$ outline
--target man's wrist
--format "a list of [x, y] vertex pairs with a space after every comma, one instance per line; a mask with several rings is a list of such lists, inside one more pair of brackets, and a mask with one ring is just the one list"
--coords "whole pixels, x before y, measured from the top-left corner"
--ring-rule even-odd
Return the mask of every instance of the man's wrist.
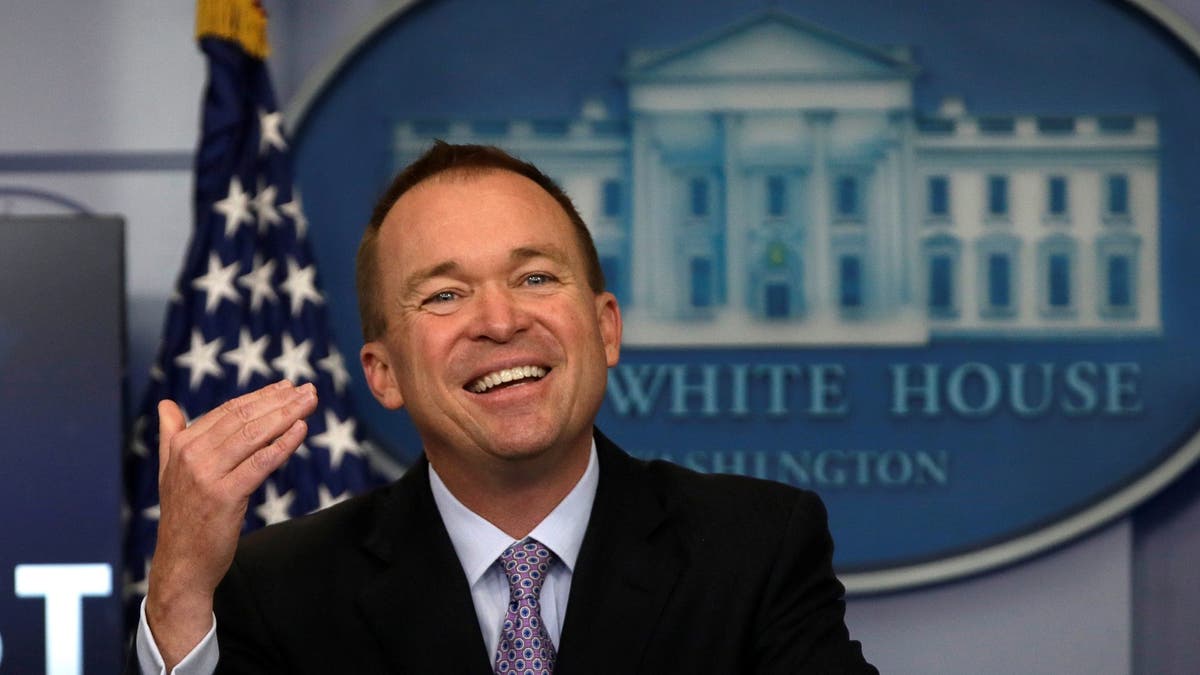
[[188, 592], [174, 594], [156, 593], [152, 584], [146, 602], [146, 618], [149, 629], [166, 666], [168, 672], [193, 650], [213, 628], [213, 603], [211, 594]]
[[164, 658], [149, 628], [145, 598], [140, 607], [140, 617], [136, 640], [136, 655], [139, 672], [143, 675], [211, 675], [215, 672], [219, 658], [219, 651], [215, 635], [216, 627], [215, 616], [211, 617], [211, 627], [198, 644], [175, 665], [168, 669]]

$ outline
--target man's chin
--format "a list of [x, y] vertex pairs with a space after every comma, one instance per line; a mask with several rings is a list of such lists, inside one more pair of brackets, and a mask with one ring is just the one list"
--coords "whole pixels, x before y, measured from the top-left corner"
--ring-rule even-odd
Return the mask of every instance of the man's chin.
[[578, 450], [574, 446], [581, 445], [577, 439], [568, 439], [559, 434], [549, 432], [544, 428], [519, 431], [507, 430], [503, 433], [491, 437], [485, 447], [488, 454], [506, 464], [516, 467], [540, 465], [545, 466], [564, 461], [569, 461], [570, 456]]

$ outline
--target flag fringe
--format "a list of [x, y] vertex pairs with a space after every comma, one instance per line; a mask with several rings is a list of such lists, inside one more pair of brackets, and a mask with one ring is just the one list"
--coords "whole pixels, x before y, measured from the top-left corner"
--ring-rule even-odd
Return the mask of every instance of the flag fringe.
[[237, 42], [246, 53], [259, 59], [265, 59], [270, 51], [267, 39], [266, 20], [266, 13], [257, 0], [198, 0], [197, 5], [196, 30], [196, 38], [214, 37]]

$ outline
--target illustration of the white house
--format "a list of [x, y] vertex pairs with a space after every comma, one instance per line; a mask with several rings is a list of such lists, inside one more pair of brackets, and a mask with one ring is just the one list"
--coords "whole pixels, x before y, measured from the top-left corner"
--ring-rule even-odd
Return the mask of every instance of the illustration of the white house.
[[675, 49], [630, 53], [623, 76], [627, 88], [629, 116], [614, 119], [596, 99], [585, 103], [579, 117], [568, 119], [414, 120], [397, 123], [394, 148], [397, 164], [408, 162], [438, 137], [450, 142], [495, 144], [535, 163], [563, 185], [592, 229], [610, 290], [619, 297], [626, 315], [626, 343], [636, 345], [922, 344], [941, 336], [1063, 337], [1144, 335], [1160, 333], [1158, 131], [1154, 115], [1096, 116], [972, 115], [958, 98], [945, 100], [937, 111], [918, 111], [913, 106], [913, 82], [919, 70], [907, 50], [870, 47], [772, 9]]

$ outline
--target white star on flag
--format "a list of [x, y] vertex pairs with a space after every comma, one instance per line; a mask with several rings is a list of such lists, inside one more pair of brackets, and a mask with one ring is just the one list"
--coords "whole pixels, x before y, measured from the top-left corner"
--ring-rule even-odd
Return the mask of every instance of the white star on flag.
[[260, 133], [260, 154], [265, 154], [268, 145], [279, 151], [286, 150], [287, 146], [282, 129], [283, 116], [280, 111], [269, 112], [259, 109]]
[[223, 376], [223, 370], [217, 362], [217, 356], [222, 344], [222, 338], [217, 338], [210, 342], [205, 342], [202, 333], [197, 329], [192, 330], [189, 350], [176, 357], [174, 362], [177, 366], [189, 369], [189, 388], [196, 391], [205, 375], [212, 375], [218, 378]]
[[268, 525], [282, 522], [290, 518], [288, 511], [295, 496], [291, 490], [280, 495], [273, 482], [269, 480], [265, 484], [265, 491], [264, 502], [254, 509], [256, 513]]
[[250, 211], [250, 197], [243, 189], [240, 181], [236, 175], [231, 180], [227, 197], [214, 203], [213, 209], [225, 216], [225, 237], [229, 238], [234, 236], [241, 224], [253, 222], [253, 217]]
[[278, 225], [283, 221], [276, 208], [275, 202], [277, 194], [277, 188], [273, 185], [267, 185], [256, 194], [253, 200], [255, 210], [257, 214], [259, 229], [259, 233], [265, 233], [271, 225]]
[[209, 257], [207, 273], [193, 280], [192, 287], [205, 293], [205, 312], [210, 315], [218, 308], [222, 299], [226, 299], [236, 303], [240, 301], [240, 296], [232, 284], [240, 266], [239, 262], [235, 261], [228, 266], [223, 266], [220, 257], [216, 252], [212, 252]]
[[326, 431], [310, 438], [310, 444], [328, 449], [330, 456], [330, 465], [333, 470], [337, 470], [346, 454], [361, 456], [361, 450], [355, 438], [356, 422], [352, 417], [342, 421], [331, 411], [325, 410], [325, 421]]
[[300, 191], [298, 187], [293, 187], [292, 200], [280, 206], [280, 210], [294, 221], [297, 238], [303, 238], [306, 234], [308, 222], [303, 212], [303, 208]]
[[290, 333], [285, 333], [282, 337], [282, 350], [280, 355], [271, 361], [271, 366], [294, 384], [299, 384], [302, 379], [313, 380], [317, 377], [309, 361], [309, 357], [312, 346], [311, 341], [306, 340], [297, 345]]
[[268, 378], [274, 373], [266, 362], [264, 356], [270, 341], [269, 335], [264, 335], [255, 340], [247, 327], [241, 327], [239, 334], [239, 343], [237, 348], [224, 352], [220, 357], [222, 361], [235, 365], [238, 371], [237, 378], [238, 387], [246, 386], [253, 374], [258, 374]]
[[271, 281], [277, 261], [272, 260], [262, 263], [261, 256], [256, 255], [254, 259], [254, 265], [251, 271], [238, 278], [238, 284], [250, 291], [250, 311], [258, 311], [264, 298], [273, 302], [278, 299]]
[[324, 483], [320, 483], [317, 488], [318, 502], [318, 506], [314, 511], [322, 510], [329, 507], [347, 500], [350, 496], [348, 492], [344, 491], [336, 496], [331, 495], [330, 491]]
[[316, 289], [315, 283], [316, 265], [301, 267], [290, 257], [287, 261], [288, 269], [287, 279], [281, 284], [282, 290], [289, 294], [291, 302], [291, 312], [293, 316], [299, 316], [305, 301], [308, 300], [317, 305], [323, 304], [323, 298], [320, 292]]
[[336, 347], [331, 345], [327, 356], [317, 361], [318, 367], [330, 374], [335, 389], [338, 394], [342, 394], [345, 387], [350, 379], [350, 375], [345, 367], [344, 360], [340, 352]]
[[145, 458], [149, 456], [149, 449], [146, 445], [143, 439], [146, 431], [147, 419], [145, 415], [140, 415], [134, 422], [131, 431], [131, 439], [129, 445], [132, 452], [140, 457]]
[[142, 515], [149, 520], [159, 521], [161, 514], [161, 510], [160, 505], [156, 504], [142, 510]]

